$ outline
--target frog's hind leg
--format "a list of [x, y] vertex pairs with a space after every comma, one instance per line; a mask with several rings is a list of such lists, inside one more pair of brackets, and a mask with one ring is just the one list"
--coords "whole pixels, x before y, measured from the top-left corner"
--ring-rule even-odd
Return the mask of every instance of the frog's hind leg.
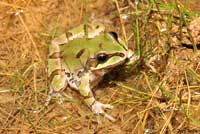
[[53, 97], [57, 97], [59, 99], [59, 103], [62, 104], [63, 102], [63, 97], [69, 97], [65, 94], [64, 94], [63, 90], [66, 88], [67, 84], [66, 79], [67, 79], [64, 70], [63, 71], [59, 71], [61, 72], [57, 74], [56, 73], [52, 73], [52, 74], [49, 81], [49, 90], [50, 88], [46, 101], [45, 106], [48, 106], [52, 98]]
[[44, 106], [47, 107], [50, 103], [50, 102], [54, 96], [55, 97], [58, 98], [58, 102], [59, 104], [63, 104], [64, 100], [65, 97], [70, 98], [72, 98], [66, 94], [62, 91], [58, 92], [55, 92], [53, 88], [48, 88], [50, 89], [48, 93], [48, 95], [45, 102]]
[[53, 97], [54, 97], [58, 98], [58, 102], [59, 104], [63, 104], [64, 100], [63, 98], [65, 97], [70, 98], [72, 97], [70, 96], [69, 96], [63, 92], [57, 92], [57, 93], [53, 91], [53, 89], [49, 91], [46, 101], [44, 105], [46, 108], [48, 106], [52, 98]]
[[45, 102], [44, 106], [47, 107], [49, 104], [53, 96], [53, 89], [51, 87], [48, 93], [48, 95]]
[[62, 55], [60, 51], [59, 45], [52, 41], [52, 42], [49, 47], [48, 65], [48, 83], [49, 91], [48, 96], [46, 100], [45, 106], [47, 106], [49, 104], [52, 97], [55, 96], [59, 98], [60, 98], [60, 102], [62, 102], [62, 97], [61, 92], [66, 88], [67, 84], [67, 75], [65, 73], [66, 70], [63, 65], [62, 60]]

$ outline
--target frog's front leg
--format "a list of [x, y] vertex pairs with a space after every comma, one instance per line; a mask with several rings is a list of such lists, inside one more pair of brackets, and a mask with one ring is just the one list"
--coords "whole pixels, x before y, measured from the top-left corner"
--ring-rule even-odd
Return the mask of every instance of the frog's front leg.
[[113, 106], [108, 104], [104, 104], [100, 102], [95, 99], [90, 87], [90, 73], [88, 72], [86, 73], [82, 76], [81, 83], [79, 87], [80, 94], [84, 97], [84, 101], [87, 105], [92, 111], [94, 113], [98, 115], [102, 115], [109, 119], [109, 120], [114, 121], [116, 120], [111, 116], [107, 114], [107, 113], [103, 110], [107, 108], [112, 109], [113, 107]]

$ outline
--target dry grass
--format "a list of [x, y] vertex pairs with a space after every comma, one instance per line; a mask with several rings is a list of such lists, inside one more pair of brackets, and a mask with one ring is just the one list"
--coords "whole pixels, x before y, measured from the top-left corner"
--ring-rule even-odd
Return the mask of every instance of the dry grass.
[[[72, 91], [68, 90], [72, 97], [66, 99], [64, 105], [59, 105], [56, 101], [52, 101], [51, 105], [47, 109], [43, 109], [45, 100], [47, 95], [46, 64], [48, 45], [52, 38], [79, 24], [84, 23], [84, 3], [80, 0], [1, 0], [0, 3], [0, 133], [42, 133], [55, 134], [70, 133], [123, 134], [137, 133], [154, 134], [180, 133], [194, 134], [200, 133], [200, 62], [200, 54], [198, 49], [194, 54], [192, 47], [196, 46], [193, 32], [190, 28], [190, 23], [196, 16], [199, 8], [198, 4], [191, 3], [187, 0], [181, 4], [179, 0], [175, 0], [170, 4], [164, 0], [158, 2], [155, 0], [150, 1], [145, 0], [137, 5], [134, 1], [130, 0], [109, 1], [105, 0], [90, 0], [87, 5], [87, 13], [90, 21], [100, 21], [104, 23], [108, 30], [115, 30], [123, 37], [129, 46], [142, 56], [141, 61], [137, 63], [137, 66], [128, 68], [127, 73], [119, 72], [120, 76], [126, 79], [119, 81], [112, 81], [104, 86], [97, 87], [96, 98], [106, 103], [111, 103], [116, 107], [112, 110], [107, 111], [118, 120], [113, 123], [101, 117], [102, 124], [97, 124], [97, 119], [79, 99], [78, 95]], [[193, 43], [186, 47], [181, 46], [182, 38], [186, 38]], [[193, 6], [196, 10], [196, 14], [190, 10]], [[186, 30], [186, 34], [182, 34]]]

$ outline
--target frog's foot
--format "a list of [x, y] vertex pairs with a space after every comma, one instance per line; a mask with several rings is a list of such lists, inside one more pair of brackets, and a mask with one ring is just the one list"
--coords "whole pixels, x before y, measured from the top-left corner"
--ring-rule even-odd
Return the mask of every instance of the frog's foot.
[[109, 108], [107, 109], [111, 109], [114, 107], [112, 105], [106, 104], [101, 103], [97, 101], [95, 101], [91, 108], [93, 112], [94, 113], [98, 115], [102, 115], [106, 117], [108, 119], [114, 122], [115, 120], [115, 118], [107, 114], [104, 110], [104, 109]]
[[53, 97], [54, 97], [58, 98], [58, 102], [59, 104], [63, 104], [63, 100], [64, 100], [62, 95], [59, 93], [53, 93], [49, 94], [44, 105], [47, 106], [48, 106], [52, 98]]
[[64, 93], [58, 93], [60, 92], [56, 93], [52, 92], [54, 93], [49, 93], [49, 94], [44, 105], [45, 105], [46, 108], [49, 104], [53, 96], [54, 97], [58, 99], [58, 104], [63, 104], [64, 100], [65, 97], [70, 98], [71, 98], [71, 97], [63, 92]]

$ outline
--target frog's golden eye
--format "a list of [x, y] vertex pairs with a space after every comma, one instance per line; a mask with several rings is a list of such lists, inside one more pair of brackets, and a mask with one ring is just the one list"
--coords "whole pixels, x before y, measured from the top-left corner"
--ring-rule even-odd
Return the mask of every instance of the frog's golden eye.
[[99, 63], [103, 63], [107, 61], [109, 59], [109, 55], [104, 53], [101, 53], [97, 54], [96, 58], [98, 62]]

